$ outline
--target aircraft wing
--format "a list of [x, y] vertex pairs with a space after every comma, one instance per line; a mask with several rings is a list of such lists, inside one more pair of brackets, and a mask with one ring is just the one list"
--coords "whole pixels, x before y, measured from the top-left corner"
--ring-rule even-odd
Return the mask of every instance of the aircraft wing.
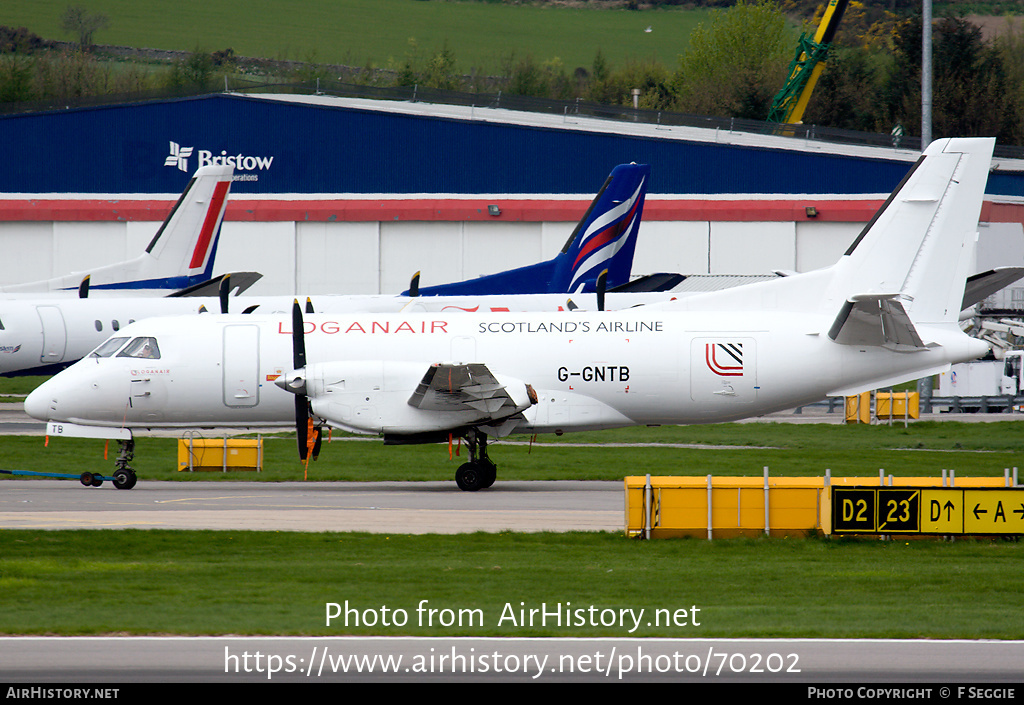
[[859, 345], [882, 346], [901, 351], [911, 351], [927, 349], [902, 304], [897, 294], [861, 294], [850, 297], [835, 320], [828, 334], [831, 339], [837, 343], [845, 345]]
[[989, 271], [973, 275], [967, 279], [963, 301], [961, 308], [966, 309], [973, 305], [978, 303], [987, 297], [1024, 277], [1024, 267], [998, 267]]
[[480, 363], [466, 364], [439, 363], [430, 367], [408, 401], [409, 405], [425, 411], [468, 412], [479, 412], [481, 420], [516, 412], [517, 405], [508, 392], [505, 385], [498, 381], [486, 366]]

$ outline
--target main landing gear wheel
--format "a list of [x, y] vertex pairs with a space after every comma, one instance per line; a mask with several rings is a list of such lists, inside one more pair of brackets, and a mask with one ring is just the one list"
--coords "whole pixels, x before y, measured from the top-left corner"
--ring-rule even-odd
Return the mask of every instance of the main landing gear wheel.
[[137, 484], [137, 476], [133, 469], [125, 467], [117, 469], [113, 475], [113, 483], [116, 488], [126, 490], [131, 489]]
[[456, 481], [459, 488], [464, 491], [476, 491], [484, 487], [484, 480], [483, 475], [477, 462], [472, 461], [464, 464], [457, 469], [455, 477]]
[[489, 458], [482, 458], [479, 462], [481, 474], [483, 475], [483, 488], [488, 488], [492, 486], [496, 480], [497, 467]]
[[458, 468], [455, 479], [458, 487], [464, 491], [475, 491], [491, 487], [496, 480], [497, 467], [486, 454], [486, 435], [475, 430], [470, 430], [465, 437], [466, 438], [470, 460]]

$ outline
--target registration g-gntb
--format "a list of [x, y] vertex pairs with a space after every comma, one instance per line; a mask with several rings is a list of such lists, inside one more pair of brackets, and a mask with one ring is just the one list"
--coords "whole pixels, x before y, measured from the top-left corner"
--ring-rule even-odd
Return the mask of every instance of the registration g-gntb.
[[955, 363], [984, 355], [988, 344], [964, 335], [958, 324], [994, 139], [945, 139], [932, 144], [840, 260], [830, 267], [757, 284], [613, 312], [374, 315], [304, 315], [297, 306], [291, 317], [223, 316], [160, 319], [136, 323], [28, 396], [25, 410], [68, 431], [119, 436], [130, 453], [132, 429], [298, 423], [300, 451], [316, 454], [323, 426], [380, 435], [389, 443], [430, 442], [465, 437], [471, 457], [455, 474], [460, 488], [474, 490], [491, 485], [496, 472], [485, 442], [513, 433], [564, 432], [625, 426], [732, 421], [934, 374]]

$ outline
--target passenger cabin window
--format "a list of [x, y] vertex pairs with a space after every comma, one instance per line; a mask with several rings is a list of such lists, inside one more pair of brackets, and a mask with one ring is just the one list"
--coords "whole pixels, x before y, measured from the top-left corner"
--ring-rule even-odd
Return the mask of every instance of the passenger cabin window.
[[156, 339], [152, 337], [139, 337], [132, 340], [118, 355], [118, 357], [130, 357], [144, 359], [160, 359], [160, 354]]
[[118, 337], [114, 338], [110, 338], [91, 353], [90, 352], [89, 357], [95, 357], [100, 358], [105, 357], [109, 357], [115, 353], [130, 338], [126, 337]]

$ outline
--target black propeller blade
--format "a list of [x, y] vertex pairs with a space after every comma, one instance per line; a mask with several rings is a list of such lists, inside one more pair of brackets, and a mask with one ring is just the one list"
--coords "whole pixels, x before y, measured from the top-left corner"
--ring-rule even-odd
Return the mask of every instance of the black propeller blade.
[[418, 270], [413, 276], [410, 283], [409, 296], [412, 297], [419, 297], [419, 289], [420, 273]]
[[596, 282], [597, 304], [598, 311], [605, 311], [605, 299], [608, 270], [604, 269], [599, 275]]
[[[295, 299], [292, 315], [293, 370], [304, 372], [306, 361], [306, 354], [304, 342], [304, 324], [301, 307]], [[295, 416], [299, 455], [302, 460], [307, 459], [308, 447], [309, 409], [306, 395], [295, 390]]]
[[222, 314], [227, 314], [229, 311], [229, 295], [231, 287], [230, 282], [230, 273], [222, 277], [220, 282], [219, 289], [220, 310]]
[[80, 284], [78, 292], [80, 298], [87, 298], [89, 293], [90, 279], [91, 275], [87, 275]]
[[[300, 459], [304, 461], [311, 456], [313, 460], [317, 459], [320, 451], [322, 435], [321, 429], [314, 424], [303, 381], [303, 387], [291, 389], [295, 395], [295, 415], [298, 447]], [[297, 300], [293, 303], [292, 318], [293, 362], [294, 369], [305, 377], [306, 359], [303, 312]], [[307, 312], [312, 312], [312, 306], [307, 298]], [[313, 439], [312, 448], [310, 442], [311, 436]]]

